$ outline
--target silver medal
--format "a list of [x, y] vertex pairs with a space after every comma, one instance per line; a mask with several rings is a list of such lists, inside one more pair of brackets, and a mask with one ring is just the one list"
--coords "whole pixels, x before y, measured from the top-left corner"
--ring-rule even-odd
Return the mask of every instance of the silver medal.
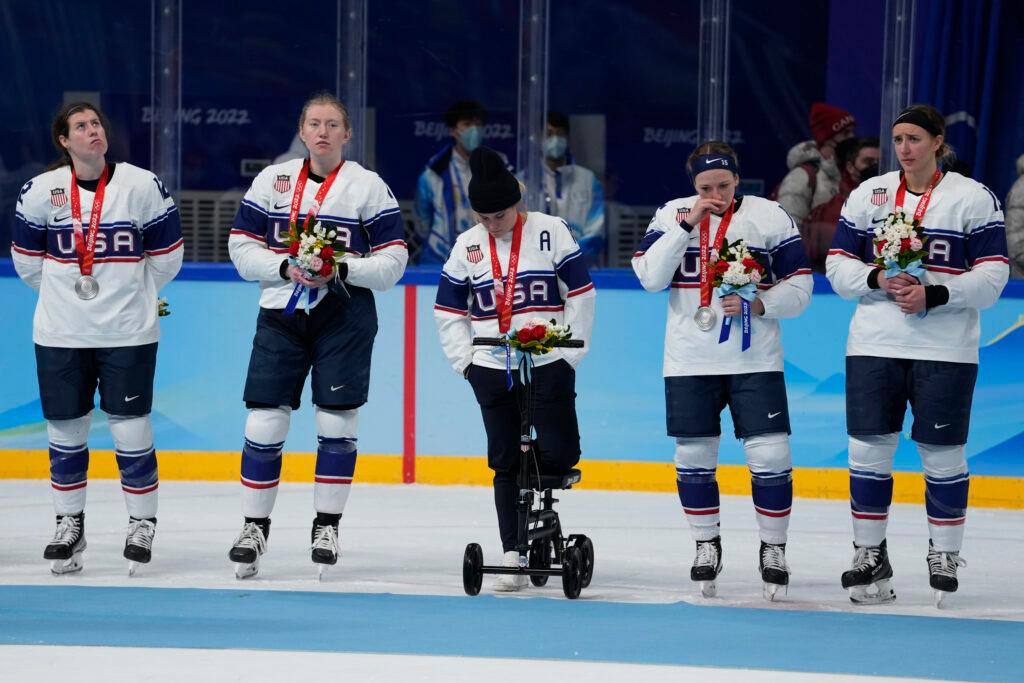
[[80, 299], [87, 300], [95, 298], [98, 294], [99, 288], [98, 282], [94, 277], [87, 275], [83, 275], [75, 282], [75, 293]]
[[699, 329], [706, 332], [711, 330], [715, 324], [717, 316], [713, 309], [708, 306], [700, 306], [694, 314], [694, 321]]

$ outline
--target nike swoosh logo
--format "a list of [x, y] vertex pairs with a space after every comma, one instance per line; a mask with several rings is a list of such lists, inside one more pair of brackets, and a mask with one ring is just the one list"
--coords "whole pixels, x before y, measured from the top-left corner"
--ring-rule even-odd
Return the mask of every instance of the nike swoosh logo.
[[334, 386], [332, 385], [330, 389], [331, 392], [337, 391], [337, 390], [342, 388], [346, 385], [342, 385]]
[[481, 280], [489, 275], [490, 275], [490, 273], [484, 272], [482, 274], [470, 276], [473, 281], [477, 281]]
[[944, 428], [950, 426], [951, 423], [948, 423], [940, 425], [941, 424], [936, 423], [934, 427], [937, 431]]
[[768, 418], [770, 419], [774, 419], [776, 417], [781, 414], [781, 411], [773, 413], [769, 412], [768, 414]]
[[287, 202], [279, 205], [277, 204], [273, 205], [275, 209], [281, 209], [289, 206], [291, 204]]
[[140, 395], [130, 396], [132, 397], [127, 396], [124, 398], [125, 402], [130, 402], [140, 397], [138, 396]]
[[875, 224], [884, 222], [887, 218], [888, 217], [884, 217], [882, 218], [877, 220], [873, 219], [871, 221], [872, 224]]
[[56, 217], [53, 219], [55, 223], [59, 223], [68, 220], [70, 220], [71, 216], [71, 214], [66, 215], [68, 216]]

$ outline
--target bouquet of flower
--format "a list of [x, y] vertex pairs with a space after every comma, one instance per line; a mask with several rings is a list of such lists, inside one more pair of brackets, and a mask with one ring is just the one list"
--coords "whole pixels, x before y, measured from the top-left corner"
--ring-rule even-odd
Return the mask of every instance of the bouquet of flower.
[[556, 324], [554, 318], [549, 321], [539, 318], [534, 318], [529, 320], [517, 330], [510, 332], [508, 337], [510, 346], [520, 352], [541, 355], [548, 353], [554, 348], [554, 343], [568, 340], [573, 337], [569, 326]]
[[333, 244], [333, 240], [336, 236], [336, 231], [318, 221], [310, 225], [306, 225], [299, 229], [294, 222], [290, 226], [289, 232], [285, 239], [291, 263], [305, 270], [310, 277], [327, 277], [333, 272], [336, 262], [336, 255]]
[[[335, 271], [336, 264], [340, 261], [341, 253], [335, 249], [334, 240], [337, 235], [336, 230], [319, 221], [307, 221], [305, 225], [298, 226], [293, 222], [284, 241], [287, 246], [290, 263], [304, 270], [309, 278], [328, 277]], [[297, 284], [285, 309], [285, 314], [292, 314], [305, 288], [302, 284]], [[316, 301], [319, 291], [315, 288], [311, 288], [308, 299], [309, 303]], [[338, 287], [341, 291], [336, 293], [348, 294], [343, 285], [339, 282]], [[336, 291], [332, 282], [327, 285], [330, 291]]]
[[909, 218], [903, 211], [897, 211], [890, 214], [883, 223], [874, 229], [873, 252], [876, 264], [885, 268], [887, 277], [892, 277], [900, 273], [905, 272], [920, 279], [924, 272], [922, 264], [926, 253], [924, 245], [928, 238], [924, 234], [920, 221]]
[[[765, 267], [749, 250], [743, 239], [739, 239], [730, 244], [727, 240], [720, 251], [711, 250], [710, 259], [710, 267], [713, 278], [713, 284], [719, 291], [720, 296], [724, 296], [734, 293], [738, 293], [745, 288], [752, 292], [756, 292], [756, 285], [761, 282], [766, 271]], [[723, 289], [731, 290], [723, 293]]]
[[[741, 351], [745, 351], [750, 347], [751, 337], [751, 324], [750, 303], [757, 297], [757, 286], [766, 275], [766, 268], [750, 250], [744, 240], [739, 239], [732, 243], [725, 242], [720, 251], [711, 251], [709, 267], [718, 296], [723, 297], [735, 294], [743, 299], [741, 310], [742, 334]], [[727, 341], [730, 335], [732, 318], [727, 316], [722, 323], [719, 344]]]

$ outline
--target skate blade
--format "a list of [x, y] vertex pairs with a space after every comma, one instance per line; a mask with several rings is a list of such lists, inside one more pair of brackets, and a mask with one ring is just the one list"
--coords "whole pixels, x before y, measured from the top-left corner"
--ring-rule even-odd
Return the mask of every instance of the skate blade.
[[84, 565], [80, 552], [65, 560], [55, 560], [51, 561], [51, 573], [55, 575], [60, 575], [82, 571]]
[[236, 563], [235, 572], [236, 579], [242, 580], [253, 576], [257, 574], [259, 570], [259, 562], [249, 564], [241, 563]]
[[317, 578], [319, 582], [323, 582], [326, 574], [327, 574], [329, 565], [323, 564], [318, 564], [318, 571]]
[[763, 585], [763, 595], [766, 600], [770, 601], [774, 601], [780, 589], [782, 589], [782, 595], [788, 595], [788, 585], [782, 585], [765, 582]]
[[129, 577], [133, 577], [140, 563], [136, 561], [129, 561], [128, 568]]
[[[851, 602], [855, 604], [864, 605], [883, 604], [895, 601], [896, 596], [890, 580], [884, 580], [868, 586], [853, 586], [849, 588]], [[870, 587], [875, 587], [876, 592], [867, 592]]]
[[951, 595], [951, 592], [939, 590], [935, 589], [934, 592], [934, 603], [936, 608], [941, 609], [945, 606], [945, 601], [948, 596]]
[[700, 589], [702, 597], [707, 598], [712, 598], [717, 596], [717, 586], [715, 581], [700, 581]]

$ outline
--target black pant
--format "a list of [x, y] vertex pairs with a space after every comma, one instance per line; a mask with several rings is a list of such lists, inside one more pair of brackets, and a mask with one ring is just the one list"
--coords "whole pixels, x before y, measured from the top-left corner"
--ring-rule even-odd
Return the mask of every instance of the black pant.
[[[472, 365], [467, 375], [480, 406], [488, 441], [488, 465], [494, 472], [495, 503], [503, 551], [515, 550], [517, 538], [517, 519], [518, 475], [520, 468], [520, 443], [521, 427], [520, 396], [523, 388], [517, 372], [513, 371], [514, 385], [511, 391], [507, 390], [506, 371]], [[534, 448], [537, 459], [536, 467], [544, 474], [559, 474], [569, 471], [580, 459], [580, 440], [575, 405], [575, 372], [565, 360], [559, 361], [532, 369], [531, 384], [532, 411], [536, 437]]]

